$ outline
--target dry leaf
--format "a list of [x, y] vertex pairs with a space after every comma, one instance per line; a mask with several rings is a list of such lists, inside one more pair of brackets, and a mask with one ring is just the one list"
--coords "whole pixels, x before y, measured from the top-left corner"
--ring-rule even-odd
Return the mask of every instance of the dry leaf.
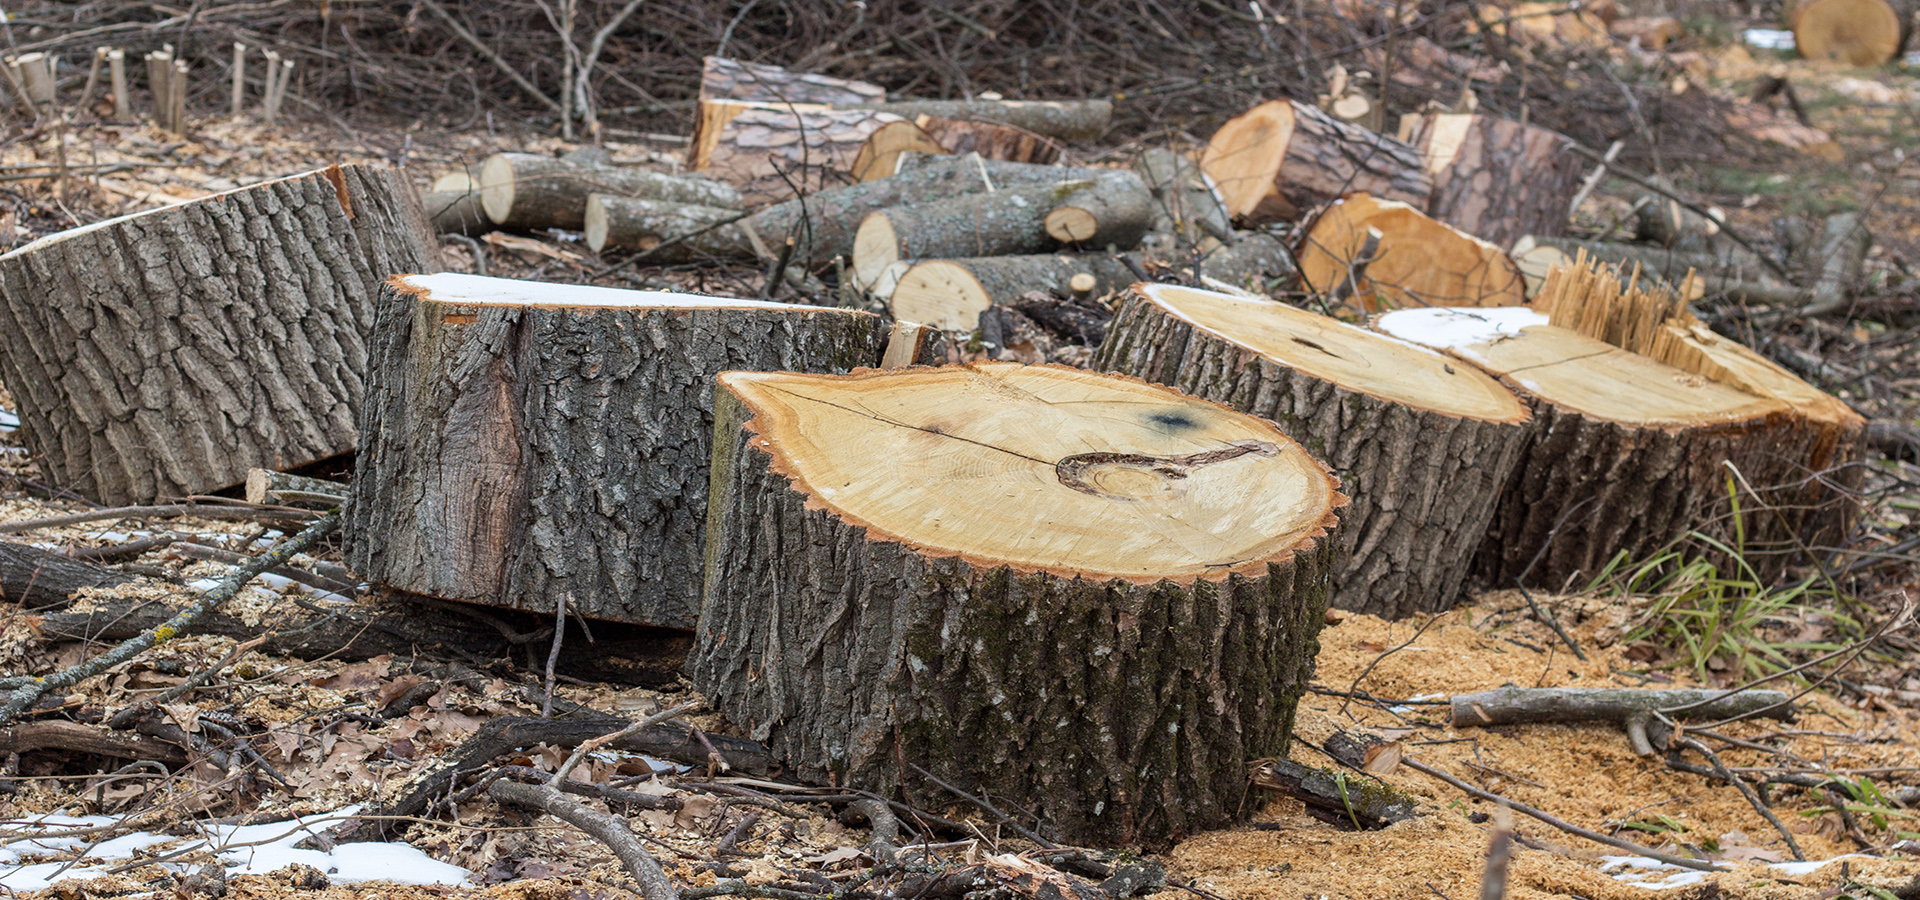
[[1366, 749], [1362, 770], [1370, 774], [1381, 776], [1393, 773], [1398, 767], [1403, 757], [1405, 745], [1397, 740], [1372, 746]]

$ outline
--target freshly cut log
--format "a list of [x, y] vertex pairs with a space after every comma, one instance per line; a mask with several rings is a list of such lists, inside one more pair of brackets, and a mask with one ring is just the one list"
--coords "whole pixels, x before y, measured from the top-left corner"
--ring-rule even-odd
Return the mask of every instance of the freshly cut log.
[[117, 505], [209, 493], [244, 481], [251, 467], [294, 468], [353, 450], [367, 364], [367, 336], [379, 282], [394, 272], [437, 270], [439, 255], [415, 189], [392, 170], [344, 165], [281, 179], [53, 234], [0, 257], [0, 372], [19, 407], [27, 446], [54, 483], [101, 503]]
[[986, 257], [1044, 252], [1062, 243], [1079, 243], [1096, 247], [1111, 245], [1130, 250], [1144, 234], [1151, 206], [1148, 192], [1138, 175], [1115, 169], [1094, 178], [1012, 187], [887, 209], [867, 215], [856, 234], [852, 256], [855, 274], [865, 284], [872, 284], [887, 267], [899, 261], [949, 257]]
[[1331, 605], [1391, 619], [1448, 609], [1456, 603], [1495, 507], [1530, 433], [1528, 407], [1507, 388], [1474, 367], [1449, 363], [1449, 358], [1328, 317], [1278, 303], [1165, 284], [1142, 284], [1130, 290], [1091, 363], [1093, 369], [1137, 376], [1274, 422], [1334, 471], [1353, 500], [1344, 515]]
[[483, 210], [478, 182], [464, 171], [445, 175], [435, 181], [430, 192], [422, 196], [422, 205], [434, 228], [441, 234], [479, 235], [494, 228]]
[[1038, 815], [1052, 838], [1077, 845], [1163, 847], [1178, 837], [1244, 817], [1247, 761], [1283, 755], [1324, 616], [1341, 497], [1334, 477], [1270, 423], [1141, 382], [1063, 367], [986, 363], [829, 376], [725, 372], [716, 395], [716, 443], [705, 601], [688, 673], [717, 709], [786, 760], [798, 778], [905, 796], [915, 804], [952, 800], [918, 771]]
[[1216, 130], [1200, 160], [1201, 167], [1219, 188], [1228, 209], [1236, 218], [1252, 223], [1294, 219], [1318, 205], [1351, 192], [1362, 192], [1424, 208], [1433, 190], [1420, 151], [1400, 141], [1336, 119], [1313, 106], [1283, 99], [1260, 104]]
[[925, 116], [938, 119], [995, 123], [1012, 126], [1043, 137], [1070, 142], [1095, 140], [1107, 132], [1112, 116], [1112, 102], [1104, 100], [1045, 101], [974, 100], [896, 100], [874, 105], [876, 109], [912, 120]]
[[625, 291], [446, 274], [398, 277], [381, 289], [380, 322], [346, 531], [346, 562], [376, 583], [437, 598], [550, 612], [561, 598], [580, 615], [651, 625], [690, 628], [697, 613], [714, 375], [725, 369], [842, 371], [879, 362], [887, 333], [883, 320], [863, 312], [672, 293]]
[[1176, 246], [1194, 246], [1209, 236], [1225, 243], [1234, 240], [1230, 214], [1214, 184], [1193, 160], [1167, 149], [1158, 147], [1145, 150], [1134, 166], [1146, 181], [1154, 199], [1153, 218], [1149, 225], [1150, 233], [1172, 235]]
[[1726, 540], [1734, 529], [1727, 513], [1728, 463], [1756, 484], [1782, 484], [1807, 456], [1807, 430], [1788, 406], [1625, 351], [1579, 333], [1547, 324], [1547, 316], [1526, 309], [1436, 308], [1386, 313], [1374, 325], [1394, 336], [1445, 351], [1504, 379], [1509, 387], [1536, 401], [1533, 437], [1499, 505], [1475, 564], [1475, 575], [1496, 586], [1522, 585], [1555, 589], [1599, 573], [1617, 553], [1640, 560], [1693, 530]]
[[1526, 234], [1561, 236], [1568, 230], [1567, 198], [1577, 191], [1587, 162], [1573, 151], [1571, 140], [1554, 131], [1485, 115], [1432, 113], [1404, 119], [1401, 127], [1410, 132], [1408, 142], [1425, 154], [1426, 168], [1433, 182], [1433, 193], [1423, 209], [1427, 214], [1470, 235], [1504, 247]]
[[523, 153], [500, 153], [488, 158], [480, 169], [481, 202], [486, 215], [500, 227], [521, 229], [554, 228], [577, 230], [583, 226], [587, 198], [594, 193], [721, 207], [742, 208], [742, 195], [731, 186], [700, 177], [668, 175], [634, 167], [596, 165], [576, 160]]
[[1899, 0], [1801, 0], [1786, 4], [1796, 49], [1805, 59], [1835, 61], [1861, 67], [1878, 66], [1896, 57], [1906, 45], [1911, 6]]
[[[900, 174], [871, 182], [837, 187], [770, 206], [738, 221], [704, 233], [697, 238], [700, 254], [741, 258], [772, 257], [790, 236], [796, 241], [792, 261], [811, 267], [829, 262], [836, 256], [851, 256], [856, 232], [866, 215], [877, 210], [957, 195], [1019, 186], [1096, 178], [1112, 174], [1112, 170], [1035, 165], [981, 160], [976, 155], [923, 158], [916, 153], [914, 165]], [[671, 206], [647, 207], [602, 199], [610, 223], [626, 216], [643, 243], [648, 237], [665, 243], [691, 233], [672, 230], [681, 225], [714, 221], [711, 213]], [[625, 208], [616, 216], [612, 211], [616, 205]]]
[[[710, 152], [693, 167], [738, 189], [744, 208], [755, 208], [851, 182], [854, 163], [870, 135], [885, 124], [904, 121], [900, 116], [879, 111], [880, 105], [842, 109], [745, 103], [716, 133]], [[713, 101], [710, 105], [732, 104], [736, 101]]]
[[1307, 290], [1343, 299], [1356, 298], [1367, 311], [1424, 306], [1516, 306], [1525, 304], [1525, 282], [1514, 262], [1498, 247], [1439, 222], [1402, 203], [1356, 194], [1330, 204], [1314, 217], [1296, 252], [1302, 282]]
[[868, 181], [893, 175], [898, 171], [898, 163], [902, 153], [957, 154], [976, 153], [987, 159], [1050, 165], [1058, 160], [1062, 151], [1058, 144], [1042, 136], [1012, 126], [983, 121], [941, 119], [920, 114], [914, 121], [891, 122], [874, 131], [855, 159], [852, 172], [856, 181]]
[[651, 251], [670, 238], [675, 240], [674, 245], [656, 252], [652, 259], [663, 264], [709, 259], [731, 259], [753, 256], [753, 247], [737, 227], [727, 228], [744, 215], [738, 210], [592, 193], [587, 200], [583, 226], [584, 241], [596, 254], [608, 248]]
[[1669, 43], [1685, 35], [1685, 28], [1677, 19], [1667, 16], [1648, 16], [1616, 19], [1608, 25], [1609, 33], [1614, 37], [1627, 42], [1637, 41], [1643, 49], [1655, 51], [1663, 50]]
[[898, 170], [899, 159], [903, 153], [920, 153], [942, 155], [950, 153], [944, 146], [915, 123], [904, 119], [882, 125], [871, 133], [855, 158], [850, 172], [855, 182], [865, 182], [894, 175]]
[[798, 73], [776, 66], [709, 56], [704, 58], [698, 112], [689, 149], [688, 164], [695, 169], [703, 167], [719, 132], [742, 106], [709, 103], [722, 100], [767, 104], [841, 105], [852, 106], [879, 102], [885, 100], [885, 89], [873, 84], [806, 73]]
[[889, 297], [889, 308], [896, 319], [928, 324], [950, 331], [971, 331], [977, 327], [980, 313], [995, 304], [1008, 302], [1030, 291], [1047, 291], [1063, 296], [1089, 293], [1098, 296], [1123, 288], [1138, 278], [1125, 262], [1103, 253], [1061, 254], [927, 260], [913, 264], [900, 275]]

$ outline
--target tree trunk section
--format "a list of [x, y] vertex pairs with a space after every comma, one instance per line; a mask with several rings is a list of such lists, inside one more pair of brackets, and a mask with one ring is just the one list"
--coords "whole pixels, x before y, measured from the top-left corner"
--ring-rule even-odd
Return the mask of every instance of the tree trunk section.
[[1161, 284], [1135, 286], [1112, 323], [1090, 367], [1140, 377], [1274, 422], [1332, 469], [1353, 501], [1344, 514], [1331, 603], [1336, 607], [1390, 619], [1442, 611], [1455, 605], [1496, 505], [1530, 434], [1528, 407], [1498, 382], [1468, 365], [1447, 365], [1444, 358], [1324, 316], [1276, 303]]
[[1216, 287], [1223, 285], [1263, 295], [1272, 295], [1278, 292], [1273, 285], [1285, 286], [1293, 282], [1297, 275], [1292, 254], [1283, 242], [1271, 235], [1263, 233], [1250, 233], [1227, 245], [1215, 248], [1198, 257], [1191, 267], [1197, 280]]
[[28, 447], [55, 483], [109, 506], [209, 493], [242, 482], [251, 468], [293, 468], [353, 450], [363, 389], [373, 297], [389, 274], [438, 270], [437, 249], [414, 188], [390, 170], [347, 165], [287, 178], [51, 235], [0, 258], [0, 370], [19, 407]]
[[1053, 209], [1045, 215], [1045, 231], [1060, 243], [1092, 249], [1128, 250], [1138, 245], [1152, 221], [1153, 199], [1142, 178], [1130, 172], [1116, 171], [1112, 175], [1086, 182], [1061, 183], [1053, 202]]
[[1805, 59], [1835, 61], [1858, 67], [1878, 66], [1899, 55], [1906, 44], [1912, 6], [1904, 0], [1791, 0], [1786, 5], [1797, 51]]
[[717, 708], [788, 762], [797, 778], [902, 795], [915, 804], [953, 802], [914, 766], [962, 789], [999, 798], [1039, 816], [1039, 831], [1067, 844], [1156, 846], [1246, 816], [1247, 762], [1283, 754], [1323, 622], [1339, 496], [1333, 478], [1271, 424], [1139, 382], [1060, 367], [989, 363], [830, 377], [729, 372], [720, 381], [706, 599], [689, 673]]
[[649, 259], [662, 265], [705, 260], [752, 258], [753, 250], [751, 243], [735, 222], [743, 216], [738, 210], [594, 193], [588, 197], [583, 228], [585, 242], [596, 254], [610, 248], [650, 252], [670, 238], [676, 243], [653, 253]]
[[1090, 293], [1097, 296], [1118, 290], [1138, 279], [1123, 261], [1099, 253], [1062, 254], [926, 260], [912, 265], [901, 274], [889, 297], [889, 306], [895, 318], [928, 324], [950, 331], [970, 331], [977, 327], [980, 313], [997, 303], [1007, 303], [1030, 291], [1052, 292], [1062, 296]]
[[422, 205], [435, 230], [442, 234], [480, 235], [494, 228], [484, 211], [478, 184], [471, 176], [463, 172], [450, 174], [435, 181], [432, 191], [422, 195]]
[[1570, 139], [1550, 130], [1484, 115], [1431, 113], [1419, 116], [1413, 121], [1410, 143], [1424, 154], [1434, 190], [1424, 209], [1429, 216], [1501, 248], [1528, 234], [1555, 236], [1567, 234], [1569, 221], [1566, 199], [1577, 191], [1587, 162], [1573, 151]]
[[[1476, 575], [1494, 586], [1522, 585], [1557, 590], [1595, 576], [1618, 554], [1642, 560], [1692, 531], [1729, 542], [1735, 530], [1728, 501], [1729, 464], [1755, 485], [1787, 484], [1811, 452], [1812, 432], [1787, 404], [1705, 379], [1546, 322], [1546, 317], [1528, 310], [1425, 309], [1387, 313], [1375, 325], [1396, 337], [1441, 349], [1503, 378], [1511, 389], [1536, 401], [1534, 435], [1497, 509], [1475, 564]], [[1764, 577], [1794, 560], [1790, 556], [1759, 554], [1748, 559]], [[1758, 527], [1766, 513], [1746, 509], [1747, 525]]]
[[869, 285], [889, 266], [898, 261], [950, 257], [982, 257], [1040, 253], [1064, 242], [1059, 233], [1074, 234], [1077, 227], [1087, 233], [1078, 241], [1092, 245], [1115, 244], [1124, 249], [1134, 246], [1143, 233], [1150, 204], [1143, 183], [1129, 172], [1111, 171], [1097, 178], [1010, 187], [877, 211], [864, 218], [856, 235], [852, 254], [855, 274]]
[[622, 291], [447, 275], [396, 280], [382, 290], [381, 328], [346, 532], [347, 564], [372, 581], [430, 597], [549, 612], [561, 597], [582, 616], [680, 628], [691, 627], [698, 608], [701, 539], [711, 435], [712, 378], [723, 369], [844, 370], [879, 362], [888, 330], [878, 317], [853, 311], [663, 293]]
[[1163, 148], [1153, 148], [1144, 152], [1134, 166], [1147, 182], [1154, 199], [1149, 232], [1173, 236], [1172, 247], [1181, 249], [1195, 247], [1208, 236], [1227, 243], [1234, 239], [1230, 215], [1214, 185], [1196, 163], [1186, 157]]
[[954, 155], [976, 153], [985, 159], [1048, 165], [1059, 161], [1063, 149], [1050, 139], [1015, 127], [991, 122], [943, 119], [922, 115], [914, 121], [893, 122], [879, 128], [871, 135], [857, 157], [852, 170], [855, 180], [864, 182], [890, 176], [899, 172], [899, 159], [904, 152]]
[[878, 85], [808, 73], [797, 73], [777, 66], [710, 56], [704, 58], [699, 108], [689, 149], [689, 167], [697, 170], [703, 167], [720, 130], [742, 106], [710, 105], [709, 101], [727, 100], [764, 104], [840, 105], [853, 106], [882, 102], [886, 91]]
[[637, 168], [590, 164], [572, 160], [526, 153], [504, 153], [491, 156], [483, 165], [480, 176], [482, 203], [486, 215], [501, 228], [520, 229], [558, 228], [575, 230], [583, 228], [587, 198], [594, 193], [727, 208], [743, 208], [744, 198], [732, 187], [704, 178], [669, 175]]
[[24, 609], [36, 609], [65, 604], [74, 593], [84, 588], [101, 588], [116, 587], [132, 581], [132, 577], [93, 562], [74, 558], [22, 544], [0, 541], [0, 601], [16, 604]]
[[743, 208], [756, 208], [853, 182], [853, 166], [869, 136], [888, 123], [903, 121], [901, 117], [879, 111], [880, 105], [839, 110], [816, 107], [781, 107], [761, 105], [736, 112], [719, 131], [700, 171], [739, 190]]
[[1313, 218], [1296, 251], [1303, 288], [1344, 302], [1352, 300], [1363, 311], [1435, 306], [1518, 306], [1526, 304], [1525, 280], [1505, 250], [1437, 221], [1404, 204], [1357, 194], [1328, 205]]
[[913, 120], [923, 116], [935, 119], [976, 121], [1011, 126], [1042, 137], [1069, 142], [1093, 141], [1105, 134], [1112, 120], [1112, 103], [1106, 100], [1046, 101], [977, 100], [934, 100], [890, 101], [875, 105], [875, 109]]
[[1294, 220], [1313, 208], [1348, 193], [1361, 192], [1424, 209], [1434, 188], [1419, 150], [1400, 141], [1336, 119], [1310, 105], [1280, 99], [1262, 104], [1222, 126], [1213, 136], [1201, 159], [1201, 166], [1220, 189], [1230, 213], [1247, 223]]

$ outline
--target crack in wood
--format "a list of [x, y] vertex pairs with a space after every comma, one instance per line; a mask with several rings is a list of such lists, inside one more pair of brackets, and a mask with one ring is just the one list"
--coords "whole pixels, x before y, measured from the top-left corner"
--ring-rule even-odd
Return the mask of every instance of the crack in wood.
[[1104, 452], [1078, 454], [1062, 458], [1054, 464], [1056, 475], [1061, 484], [1074, 490], [1093, 495], [1131, 501], [1139, 499], [1106, 491], [1091, 482], [1090, 476], [1100, 468], [1121, 466], [1148, 470], [1169, 479], [1184, 479], [1195, 469], [1248, 455], [1277, 456], [1280, 448], [1273, 443], [1261, 441], [1237, 441], [1226, 447], [1178, 456], [1161, 456]]

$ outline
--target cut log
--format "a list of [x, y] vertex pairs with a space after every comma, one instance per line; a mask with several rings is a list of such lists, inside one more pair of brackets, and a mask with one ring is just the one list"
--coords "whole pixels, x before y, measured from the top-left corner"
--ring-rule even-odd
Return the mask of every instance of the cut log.
[[864, 182], [892, 176], [898, 171], [898, 163], [902, 153], [919, 153], [944, 155], [950, 152], [917, 124], [903, 119], [885, 124], [874, 130], [856, 156], [850, 172], [855, 182]]
[[[1720, 214], [1717, 220], [1700, 214], [1673, 200], [1644, 194], [1635, 211], [1635, 238], [1640, 241], [1686, 252], [1698, 252], [1711, 250], [1727, 242], [1720, 235], [1724, 214]], [[1718, 209], [1709, 207], [1709, 212], [1720, 213]]]
[[0, 541], [0, 601], [16, 604], [23, 609], [38, 609], [65, 604], [74, 593], [84, 588], [104, 588], [117, 587], [132, 581], [131, 577], [96, 563], [70, 557], [22, 544]]
[[[928, 260], [911, 265], [900, 276], [889, 297], [889, 306], [895, 318], [927, 324], [951, 331], [971, 331], [977, 327], [980, 313], [997, 303], [1005, 303], [1030, 291], [1049, 291], [1066, 297], [1080, 292], [1101, 295], [1123, 288], [1138, 278], [1124, 262], [1104, 254], [1085, 253]], [[1078, 276], [1083, 284], [1072, 285]]]
[[19, 408], [29, 449], [55, 483], [110, 506], [214, 492], [243, 481], [252, 467], [291, 468], [352, 451], [367, 361], [366, 335], [379, 282], [394, 272], [437, 270], [438, 253], [415, 190], [395, 171], [346, 165], [282, 179], [54, 234], [0, 257], [0, 371]]
[[1513, 393], [1474, 367], [1449, 363], [1448, 358], [1324, 316], [1282, 304], [1169, 285], [1135, 285], [1111, 325], [1090, 367], [1140, 377], [1277, 423], [1315, 457], [1329, 464], [1354, 500], [1343, 517], [1340, 555], [1334, 572], [1332, 606], [1390, 619], [1445, 610], [1455, 605], [1501, 493], [1529, 436], [1529, 410]]
[[1134, 166], [1146, 181], [1154, 199], [1153, 219], [1149, 224], [1149, 232], [1174, 236], [1176, 246], [1194, 247], [1208, 236], [1227, 243], [1234, 239], [1230, 214], [1213, 183], [1194, 161], [1164, 148], [1152, 148], [1144, 151]]
[[637, 168], [589, 164], [575, 160], [524, 153], [500, 153], [486, 159], [480, 175], [482, 205], [486, 215], [501, 228], [525, 229], [556, 228], [578, 230], [583, 227], [587, 198], [595, 193], [719, 207], [741, 208], [744, 201], [735, 188], [705, 178], [669, 175]]
[[[1689, 252], [1649, 245], [1562, 238], [1526, 236], [1514, 245], [1517, 253], [1546, 262], [1570, 261], [1583, 252], [1590, 258], [1632, 271], [1637, 265], [1643, 275], [1679, 286], [1691, 271], [1698, 276], [1697, 286], [1704, 294], [1722, 294], [1736, 300], [1759, 305], [1801, 305], [1814, 299], [1810, 290], [1782, 281], [1755, 255], [1728, 242], [1709, 251]], [[1544, 248], [1558, 251], [1557, 258]]]
[[708, 106], [741, 105], [747, 107], [734, 112], [716, 134], [710, 151], [693, 168], [738, 189], [744, 208], [756, 208], [852, 182], [854, 165], [869, 136], [886, 124], [904, 121], [900, 116], [880, 111], [880, 105], [842, 109], [813, 106], [778, 106], [766, 104], [742, 104], [737, 101], [712, 101]]
[[1565, 235], [1569, 225], [1567, 198], [1578, 190], [1587, 161], [1573, 151], [1570, 139], [1550, 130], [1484, 115], [1433, 113], [1412, 117], [1409, 142], [1424, 154], [1434, 189], [1423, 210], [1430, 216], [1475, 237], [1505, 247], [1524, 235]]
[[654, 253], [651, 259], [662, 264], [718, 259], [752, 258], [755, 248], [735, 223], [744, 215], [738, 210], [592, 193], [587, 200], [583, 226], [584, 242], [597, 253], [609, 248], [652, 251], [670, 238], [675, 243]]
[[698, 110], [688, 156], [689, 167], [697, 170], [704, 166], [720, 131], [743, 106], [709, 103], [720, 100], [742, 101], [747, 103], [857, 106], [884, 101], [886, 91], [879, 85], [806, 73], [798, 73], [776, 66], [709, 56], [704, 58]]
[[726, 369], [842, 371], [879, 362], [888, 332], [882, 319], [862, 312], [679, 294], [564, 286], [447, 274], [396, 278], [382, 289], [377, 346], [346, 529], [346, 559], [351, 569], [378, 583], [430, 597], [550, 612], [561, 597], [579, 615], [650, 625], [689, 628], [697, 611], [714, 374]]
[[874, 105], [876, 109], [912, 120], [924, 116], [937, 119], [986, 122], [1012, 126], [1033, 134], [1062, 141], [1077, 142], [1092, 141], [1105, 134], [1112, 120], [1112, 102], [1105, 100], [1050, 101], [975, 100], [896, 100]]
[[856, 275], [863, 284], [872, 284], [887, 267], [899, 261], [953, 257], [982, 257], [1039, 253], [1063, 243], [1079, 243], [1095, 247], [1111, 245], [1130, 250], [1144, 234], [1151, 205], [1150, 196], [1138, 175], [1116, 169], [1095, 178], [1036, 185], [1004, 187], [991, 193], [977, 193], [878, 211], [867, 216], [856, 233], [852, 258]]
[[1900, 54], [1906, 45], [1911, 6], [1901, 0], [1801, 0], [1787, 3], [1789, 25], [1795, 37], [1795, 48], [1804, 59], [1840, 62], [1861, 67], [1879, 66]]
[[443, 176], [433, 184], [431, 191], [422, 196], [422, 206], [437, 232], [444, 234], [478, 235], [492, 230], [493, 226], [484, 211], [478, 182], [465, 172], [456, 172]]
[[1365, 310], [1434, 306], [1517, 306], [1525, 303], [1525, 282], [1514, 262], [1498, 247], [1439, 222], [1402, 203], [1356, 194], [1331, 204], [1314, 216], [1296, 251], [1302, 285], [1307, 290], [1341, 299], [1356, 298]]
[[1424, 209], [1433, 189], [1419, 150], [1398, 140], [1338, 120], [1312, 106], [1284, 99], [1262, 104], [1223, 125], [1212, 137], [1199, 163], [1219, 189], [1231, 214], [1249, 223], [1295, 219], [1312, 208], [1351, 192], [1362, 192]]
[[1737, 529], [1728, 514], [1728, 463], [1756, 484], [1783, 484], [1809, 454], [1807, 429], [1786, 404], [1705, 379], [1548, 323], [1545, 316], [1525, 309], [1424, 309], [1380, 315], [1375, 326], [1395, 336], [1446, 351], [1505, 379], [1510, 389], [1535, 399], [1536, 428], [1517, 471], [1502, 497], [1475, 565], [1476, 575], [1490, 583], [1558, 589], [1597, 574], [1618, 554], [1641, 560], [1694, 530], [1727, 541]]
[[1042, 136], [1011, 126], [992, 122], [943, 119], [922, 115], [915, 120], [889, 123], [874, 131], [857, 156], [852, 169], [856, 181], [868, 181], [893, 175], [898, 171], [898, 163], [902, 153], [957, 154], [976, 153], [985, 159], [1049, 165], [1058, 161], [1062, 152], [1058, 144]]
[[1323, 619], [1341, 494], [1329, 473], [1270, 423], [1144, 383], [1062, 367], [987, 363], [824, 377], [773, 372], [720, 375], [707, 589], [689, 675], [718, 709], [787, 760], [797, 778], [946, 803], [952, 798], [917, 770], [978, 795], [998, 797], [1036, 816], [1053, 839], [1076, 844], [1166, 846], [1172, 839], [1246, 816], [1246, 762], [1283, 755]]
[[1685, 28], [1677, 19], [1667, 16], [1645, 16], [1616, 19], [1608, 25], [1609, 33], [1619, 40], [1638, 43], [1644, 50], [1662, 51], [1671, 42], [1685, 35]]

